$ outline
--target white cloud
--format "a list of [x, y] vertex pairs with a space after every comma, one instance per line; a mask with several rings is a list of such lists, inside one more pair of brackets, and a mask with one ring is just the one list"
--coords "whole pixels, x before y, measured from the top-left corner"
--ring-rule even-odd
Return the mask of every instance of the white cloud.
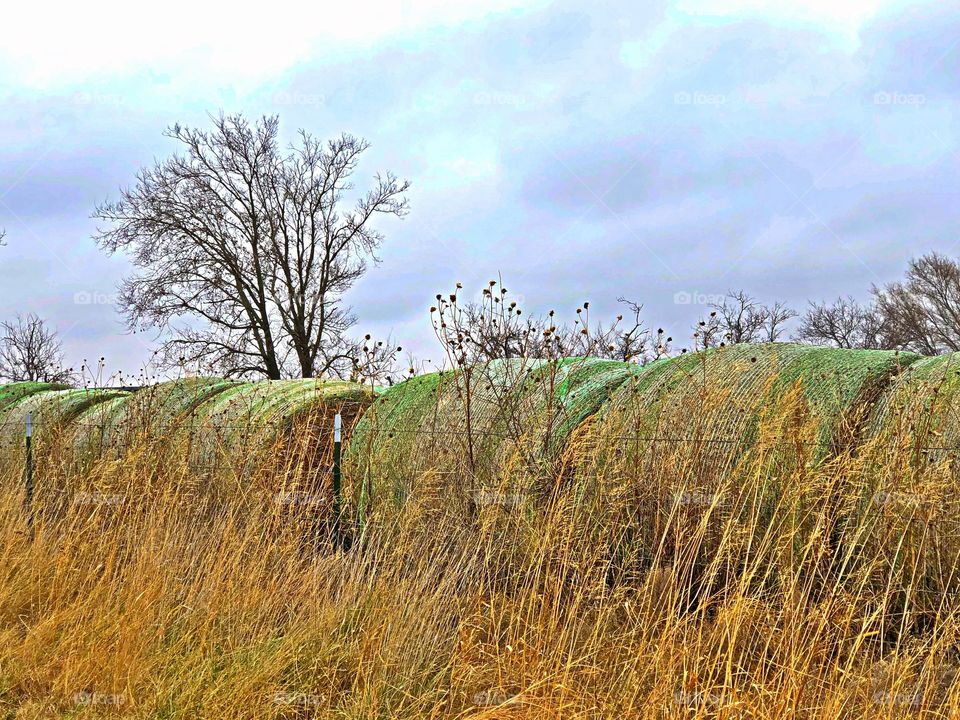
[[398, 3], [387, 0], [359, 0], [349, 3], [316, 3], [299, 0], [275, 0], [268, 4], [244, 2], [220, 3], [177, 0], [150, 6], [118, 0], [103, 0], [87, 3], [59, 3], [53, 12], [47, 3], [14, 3], [4, 8], [5, 37], [0, 52], [0, 75], [8, 88], [51, 89], [78, 82], [146, 70], [158, 76], [188, 72], [195, 78], [205, 72], [235, 80], [260, 79], [274, 74], [315, 53], [325, 54], [349, 46], [368, 46], [384, 38], [479, 20], [485, 17], [535, 4], [534, 0], [478, 0], [451, 2], [444, 0], [413, 0]]

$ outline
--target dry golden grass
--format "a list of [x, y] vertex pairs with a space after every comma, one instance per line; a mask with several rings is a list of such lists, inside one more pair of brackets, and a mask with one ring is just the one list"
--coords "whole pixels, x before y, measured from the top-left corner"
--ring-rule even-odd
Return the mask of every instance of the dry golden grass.
[[[491, 503], [470, 514], [447, 498], [449, 478], [427, 474], [401, 511], [383, 504], [346, 551], [331, 546], [323, 503], [284, 501], [285, 476], [215, 486], [191, 470], [184, 448], [143, 446], [78, 476], [66, 474], [70, 463], [53, 461], [38, 469], [37, 530], [32, 543], [24, 531], [21, 479], [13, 469], [2, 478], [0, 523], [0, 708], [7, 718], [109, 717], [154, 718], [946, 718], [960, 715], [960, 692], [955, 682], [960, 644], [960, 607], [954, 573], [960, 535], [936, 518], [954, 487], [948, 462], [916, 466], [908, 444], [882, 443], [816, 463], [809, 448], [815, 430], [796, 388], [760, 420], [753, 448], [717, 472], [703, 475], [704, 447], [692, 442], [649, 448], [628, 474], [608, 464], [593, 484], [577, 476], [591, 461], [590, 424], [576, 432], [552, 493], [534, 503]], [[934, 502], [863, 504], [876, 487], [890, 488], [890, 477], [903, 478], [900, 492]]]

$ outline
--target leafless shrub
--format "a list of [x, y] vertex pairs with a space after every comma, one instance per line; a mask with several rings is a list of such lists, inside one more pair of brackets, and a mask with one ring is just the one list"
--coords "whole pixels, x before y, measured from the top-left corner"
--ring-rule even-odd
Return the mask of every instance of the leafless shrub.
[[742, 343], [777, 342], [785, 332], [787, 323], [797, 316], [796, 312], [780, 301], [776, 301], [773, 305], [766, 305], [742, 290], [729, 291], [721, 302], [709, 304], [711, 311], [706, 319], [701, 320], [695, 330], [695, 345], [702, 347]]
[[450, 354], [450, 365], [474, 364], [493, 360], [524, 358], [537, 360], [590, 356], [644, 364], [668, 353], [670, 340], [661, 328], [654, 335], [644, 325], [640, 317], [643, 306], [623, 298], [617, 299], [627, 311], [606, 323], [591, 324], [589, 301], [577, 308], [572, 322], [560, 323], [554, 310], [540, 316], [528, 316], [499, 281], [491, 280], [483, 290], [481, 301], [462, 302], [459, 298], [460, 283], [453, 294], [436, 296], [437, 304], [430, 310], [434, 317], [434, 329], [442, 345]]

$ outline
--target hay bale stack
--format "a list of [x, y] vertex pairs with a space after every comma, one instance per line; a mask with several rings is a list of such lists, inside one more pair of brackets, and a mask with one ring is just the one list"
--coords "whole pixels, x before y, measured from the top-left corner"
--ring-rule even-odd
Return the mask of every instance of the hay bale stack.
[[[799, 519], [810, 504], [836, 501], [807, 479], [811, 470], [839, 453], [856, 449], [872, 411], [892, 377], [918, 360], [917, 356], [892, 352], [845, 350], [782, 344], [732, 346], [684, 356], [653, 364], [621, 386], [595, 420], [579, 429], [568, 447], [568, 462], [576, 468], [572, 502], [589, 506], [594, 513], [605, 517], [609, 533], [627, 538], [619, 551], [633, 563], [672, 562], [677, 539], [703, 534], [704, 557], [710, 555], [706, 548], [742, 543], [749, 548], [750, 538], [766, 537], [771, 527], [792, 529], [796, 536], [779, 538], [777, 542], [801, 542]], [[742, 537], [720, 537], [720, 532], [739, 526]], [[738, 562], [739, 547], [730, 553], [730, 564]]]
[[803, 443], [810, 460], [818, 461], [854, 442], [891, 377], [918, 360], [915, 355], [878, 351], [844, 350], [784, 344], [738, 345], [673, 358], [650, 365], [616, 390], [606, 408], [578, 449], [595, 457], [583, 470], [587, 475], [612, 469], [625, 478], [636, 473], [650, 453], [695, 459], [700, 474], [711, 477], [726, 476], [758, 442], [791, 445], [785, 450], [795, 452], [796, 428], [808, 427]]

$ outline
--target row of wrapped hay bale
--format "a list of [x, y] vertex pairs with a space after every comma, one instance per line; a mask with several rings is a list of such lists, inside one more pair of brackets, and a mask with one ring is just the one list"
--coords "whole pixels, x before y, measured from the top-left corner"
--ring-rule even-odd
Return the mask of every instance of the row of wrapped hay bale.
[[189, 378], [157, 384], [92, 406], [72, 423], [75, 459], [83, 470], [102, 460], [120, 460], [133, 448], [149, 446], [152, 441], [173, 436], [183, 420], [191, 417], [194, 410], [224, 391], [237, 385], [237, 382], [215, 378]]
[[[111, 390], [70, 390], [33, 382], [0, 386], [0, 423], [4, 447], [20, 453], [26, 413], [34, 415], [40, 444], [47, 428], [70, 434], [72, 461], [84, 469], [163, 442], [197, 470], [212, 470], [239, 480], [261, 472], [289, 471], [297, 463], [311, 472], [328, 464], [333, 413], [343, 412], [350, 442], [344, 465], [356, 495], [394, 504], [419, 491], [458, 493], [468, 498], [516, 504], [519, 497], [542, 498], [569, 484], [585, 496], [616, 495], [628, 487], [646, 507], [672, 493], [710, 493], [759, 462], [780, 470], [815, 464], [855, 447], [875, 458], [907, 443], [911, 462], [952, 468], [959, 421], [952, 400], [960, 380], [953, 356], [925, 359], [906, 353], [845, 350], [772, 344], [734, 346], [658, 360], [645, 366], [588, 358], [570, 358], [558, 361], [505, 360], [417, 377], [375, 395], [369, 388], [344, 382], [306, 380], [247, 383], [211, 378], [189, 378], [131, 392]], [[267, 467], [264, 457], [286, 464]], [[670, 488], [650, 482], [659, 476]]]
[[[833, 349], [784, 344], [738, 345], [658, 360], [644, 366], [578, 357], [552, 363], [514, 360], [418, 378], [386, 390], [363, 416], [349, 448], [347, 468], [362, 510], [400, 507], [412, 495], [426, 505], [454, 505], [472, 512], [526, 516], [538, 532], [535, 510], [549, 504], [563, 508], [567, 531], [592, 547], [607, 547], [607, 557], [597, 559], [598, 566], [629, 574], [683, 559], [704, 583], [757, 574], [756, 583], [766, 588], [804, 564], [812, 577], [827, 578], [842, 559], [837, 552], [851, 547], [842, 534], [857, 522], [850, 484], [863, 474], [848, 463], [863, 463], [862, 448], [870, 443], [892, 388], [912, 382], [905, 373], [922, 359], [909, 353]], [[847, 463], [838, 483], [827, 479], [838, 464]], [[903, 390], [904, 395], [917, 395], [917, 387]]]
[[512, 504], [518, 495], [543, 495], [564, 479], [575, 478], [580, 487], [634, 486], [641, 480], [652, 504], [669, 489], [649, 486], [651, 466], [673, 482], [685, 477], [691, 484], [676, 491], [705, 491], [728, 478], [757, 451], [792, 456], [802, 462], [824, 458], [851, 444], [868, 421], [869, 413], [892, 377], [918, 359], [913, 355], [889, 352], [844, 350], [773, 344], [741, 345], [662, 359], [645, 366], [586, 358], [572, 358], [553, 363], [522, 360], [498, 361], [466, 369], [416, 378], [384, 392], [361, 420], [350, 449], [351, 467], [367, 481], [374, 497], [400, 501], [422, 483], [425, 489], [442, 483], [451, 491], [505, 493]]
[[[28, 414], [34, 424], [34, 460], [39, 488], [45, 476], [88, 478], [107, 486], [111, 469], [128, 469], [131, 463], [141, 463], [145, 481], [160, 469], [177, 474], [218, 494], [261, 492], [270, 495], [291, 491], [319, 502], [328, 494], [334, 414], [341, 413], [347, 431], [374, 396], [370, 388], [347, 382], [314, 380], [242, 382], [212, 378], [187, 378], [132, 391], [92, 389], [56, 389], [40, 384], [0, 385], [0, 462], [15, 474], [25, 464], [24, 433]], [[57, 492], [68, 493], [71, 488], [61, 487]]]
[[455, 497], [468, 502], [499, 502], [498, 497], [525, 492], [547, 484], [547, 478], [554, 474], [570, 433], [605, 404], [612, 390], [641, 369], [637, 365], [591, 358], [569, 358], [554, 362], [524, 359], [498, 360], [456, 371], [440, 372], [412, 379], [383, 391], [359, 422], [347, 452], [347, 475], [353, 482], [356, 499], [397, 506], [413, 493], [435, 494], [439, 503]]

